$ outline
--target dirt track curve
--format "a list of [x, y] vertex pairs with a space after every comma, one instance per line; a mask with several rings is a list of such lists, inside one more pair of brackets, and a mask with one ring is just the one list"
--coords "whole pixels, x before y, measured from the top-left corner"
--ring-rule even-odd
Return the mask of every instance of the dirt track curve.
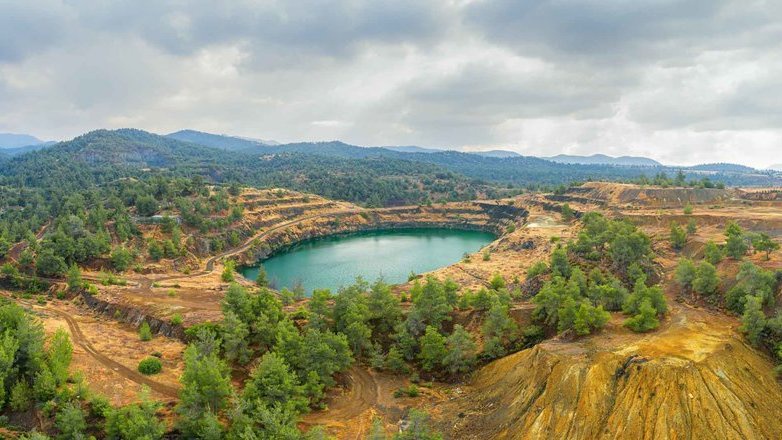
[[115, 361], [96, 350], [83, 334], [76, 321], [69, 314], [50, 308], [46, 308], [45, 310], [52, 313], [65, 320], [69, 328], [72, 335], [73, 342], [80, 346], [92, 357], [104, 366], [131, 381], [144, 385], [149, 386], [152, 390], [171, 398], [178, 398], [178, 389], [174, 387], [154, 381], [138, 372]]
[[[91, 343], [87, 340], [76, 321], [67, 313], [46, 306], [43, 310], [51, 313], [65, 320], [69, 328], [73, 342], [83, 348], [85, 352], [105, 367], [115, 372], [125, 378], [139, 384], [148, 386], [154, 391], [171, 398], [178, 398], [178, 389], [174, 387], [157, 382], [128, 367], [119, 363], [104, 355], [94, 348]], [[31, 303], [17, 299], [13, 299], [17, 303], [34, 310], [36, 307]], [[8, 294], [3, 296], [12, 299]]]
[[308, 426], [315, 426], [338, 420], [346, 422], [347, 432], [343, 432], [341, 438], [358, 440], [365, 438], [367, 427], [358, 426], [353, 422], [365, 412], [377, 404], [379, 392], [377, 383], [374, 378], [366, 368], [355, 364], [347, 373], [347, 392], [328, 402], [328, 410], [309, 413], [302, 420], [302, 424]]

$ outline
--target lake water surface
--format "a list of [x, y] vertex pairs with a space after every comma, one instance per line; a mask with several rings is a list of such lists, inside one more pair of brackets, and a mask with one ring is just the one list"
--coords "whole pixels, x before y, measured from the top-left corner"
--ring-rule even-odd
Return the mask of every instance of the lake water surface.
[[[465, 253], [474, 253], [495, 239], [494, 235], [485, 232], [444, 229], [403, 229], [365, 232], [347, 235], [338, 235], [305, 241], [279, 253], [262, 262], [272, 286], [278, 289], [289, 288], [301, 283], [308, 295], [316, 288], [328, 288], [335, 292], [339, 287], [351, 284], [358, 275], [371, 282], [382, 276], [386, 282], [393, 284], [405, 282], [411, 272], [422, 273], [458, 262]], [[257, 277], [257, 266], [239, 268], [242, 275], [253, 280]]]

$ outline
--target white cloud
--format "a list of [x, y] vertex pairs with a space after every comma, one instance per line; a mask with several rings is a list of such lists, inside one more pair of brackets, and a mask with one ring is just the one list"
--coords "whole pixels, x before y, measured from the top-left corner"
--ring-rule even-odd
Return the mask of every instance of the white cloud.
[[244, 0], [217, 4], [203, 0], [172, 2], [32, 0], [21, 2], [0, 1], [0, 131], [25, 132], [49, 139], [69, 138], [91, 129], [131, 126], [162, 133], [187, 128], [286, 141], [339, 139], [361, 145], [416, 145], [459, 148], [506, 148], [526, 154], [590, 153], [645, 155], [670, 163], [730, 161], [759, 166], [782, 161], [782, 60], [782, 5], [768, 0], [642, 0], [631, 2], [494, 0], [384, 3], [331, 0], [317, 4]]

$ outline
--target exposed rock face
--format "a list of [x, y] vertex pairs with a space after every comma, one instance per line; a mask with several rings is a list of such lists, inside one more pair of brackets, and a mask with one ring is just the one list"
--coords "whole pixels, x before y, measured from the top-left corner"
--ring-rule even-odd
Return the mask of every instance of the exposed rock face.
[[421, 206], [377, 209], [360, 212], [339, 213], [329, 214], [274, 232], [252, 246], [238, 258], [241, 263], [251, 264], [302, 241], [330, 235], [387, 229], [425, 228], [445, 228], [488, 231], [499, 235], [503, 233], [509, 224], [524, 221], [529, 213], [526, 209], [514, 205], [489, 202], [464, 202], [430, 207]]
[[117, 304], [102, 300], [84, 292], [81, 296], [85, 304], [95, 311], [113, 319], [130, 324], [137, 327], [141, 325], [145, 320], [153, 333], [160, 334], [167, 337], [179, 339], [186, 343], [184, 328], [180, 325], [174, 325], [169, 322], [151, 315], [138, 308], [124, 305]]
[[[600, 336], [577, 342], [552, 341], [493, 362], [480, 370], [467, 393], [433, 410], [450, 438], [588, 439], [603, 438], [641, 439], [777, 439], [782, 429], [782, 389], [773, 376], [772, 364], [766, 357], [750, 347], [718, 316], [686, 312], [658, 334], [639, 337], [627, 334]], [[463, 412], [462, 419], [452, 416]], [[721, 322], [715, 325], [710, 318]]]

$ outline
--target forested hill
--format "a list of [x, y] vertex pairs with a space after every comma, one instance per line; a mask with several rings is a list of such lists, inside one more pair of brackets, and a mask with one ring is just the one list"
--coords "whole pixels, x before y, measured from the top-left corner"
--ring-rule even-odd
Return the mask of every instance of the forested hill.
[[259, 141], [224, 135], [218, 135], [192, 130], [182, 130], [166, 135], [165, 137], [176, 140], [194, 143], [209, 147], [230, 151], [246, 151], [261, 147], [273, 145]]
[[[689, 180], [700, 180], [707, 176], [710, 180], [736, 186], [770, 186], [782, 184], [782, 177], [777, 173], [756, 170], [738, 165], [732, 166], [725, 164], [690, 167], [673, 167], [660, 165], [655, 162], [645, 162], [643, 166], [638, 165], [595, 163], [591, 164], [577, 163], [562, 163], [530, 156], [511, 156], [431, 150], [419, 152], [409, 146], [399, 150], [392, 147], [361, 147], [337, 141], [324, 142], [303, 142], [271, 146], [248, 142], [244, 143], [245, 151], [261, 154], [272, 154], [295, 153], [333, 157], [360, 159], [381, 157], [436, 165], [465, 176], [489, 182], [522, 186], [553, 185], [565, 184], [573, 181], [596, 180], [635, 180], [645, 176], [651, 178], [661, 173], [673, 176], [681, 169]], [[234, 137], [211, 135], [209, 145], [227, 149], [236, 142]]]
[[[340, 142], [300, 143], [272, 146], [244, 139], [198, 133], [194, 139], [212, 143], [208, 146], [132, 129], [98, 130], [38, 151], [0, 159], [0, 183], [6, 185], [35, 187], [53, 191], [77, 190], [127, 177], [144, 178], [153, 175], [180, 177], [200, 176], [210, 183], [239, 183], [259, 187], [280, 186], [373, 206], [424, 203], [431, 201], [491, 197], [510, 193], [509, 187], [553, 185], [590, 180], [635, 180], [646, 176], [652, 178], [661, 173], [676, 175], [678, 168], [569, 164], [562, 164], [527, 156], [501, 158], [451, 151], [413, 153], [355, 146]], [[731, 185], [782, 185], [779, 173], [727, 168], [712, 170], [684, 169], [688, 181], [705, 178]]]
[[26, 186], [51, 191], [76, 191], [124, 178], [175, 177], [189, 177], [200, 176], [210, 183], [237, 183], [261, 187], [277, 186], [315, 193], [328, 197], [376, 206], [423, 203], [430, 201], [467, 199], [505, 195], [507, 190], [484, 184], [432, 164], [392, 158], [365, 157], [361, 159], [285, 152], [269, 155], [251, 151], [226, 151], [132, 129], [98, 130], [42, 150], [3, 160], [0, 170], [0, 184], [7, 186]]

